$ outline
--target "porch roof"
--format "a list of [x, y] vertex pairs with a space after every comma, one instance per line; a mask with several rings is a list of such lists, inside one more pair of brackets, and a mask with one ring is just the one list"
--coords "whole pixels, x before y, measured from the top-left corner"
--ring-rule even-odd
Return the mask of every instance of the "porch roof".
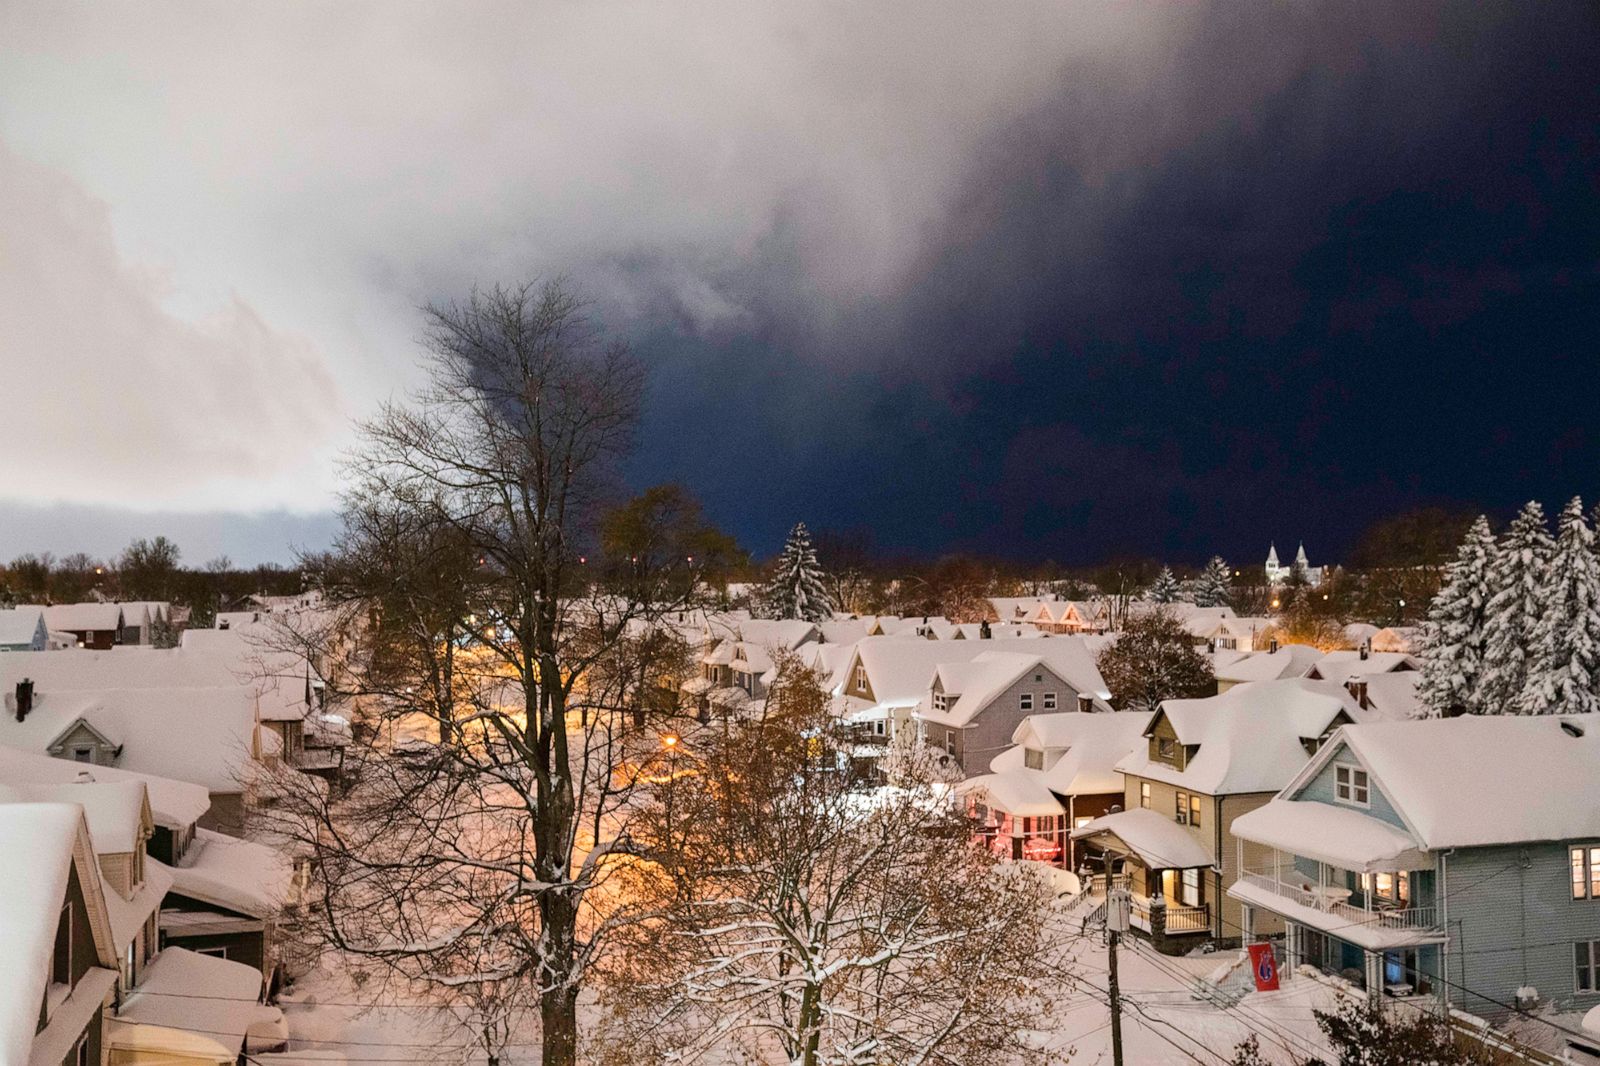
[[1226, 888], [1227, 895], [1237, 900], [1276, 914], [1290, 921], [1331, 935], [1367, 950], [1379, 951], [1445, 942], [1448, 938], [1441, 928], [1416, 928], [1386, 925], [1377, 914], [1370, 921], [1353, 921], [1343, 913], [1327, 911], [1301, 903], [1242, 877]]
[[1432, 868], [1434, 862], [1406, 831], [1362, 812], [1320, 802], [1274, 799], [1264, 806], [1234, 819], [1231, 831], [1235, 836], [1356, 872], [1388, 871]]
[[1149, 869], [1185, 869], [1214, 866], [1216, 861], [1209, 851], [1191, 836], [1187, 830], [1170, 819], [1152, 810], [1136, 809], [1104, 815], [1071, 832], [1072, 839], [1094, 839], [1113, 850], [1133, 855]]
[[1066, 812], [1055, 795], [1044, 785], [1042, 772], [1023, 768], [1009, 771], [982, 775], [960, 783], [957, 788], [961, 793], [978, 795], [991, 807], [1018, 817], [1041, 817], [1062, 815]]

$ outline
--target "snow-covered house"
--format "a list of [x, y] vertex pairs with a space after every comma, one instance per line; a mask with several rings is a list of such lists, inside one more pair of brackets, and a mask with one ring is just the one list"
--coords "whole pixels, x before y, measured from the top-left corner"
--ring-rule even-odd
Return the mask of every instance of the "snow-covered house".
[[102, 1063], [102, 1018], [117, 991], [117, 960], [100, 877], [82, 807], [67, 804], [16, 802], [17, 796], [0, 787], [0, 850], [17, 861], [27, 861], [26, 876], [9, 878], [0, 902], [0, 1064]]
[[694, 703], [702, 719], [709, 718], [712, 712], [736, 714], [765, 698], [768, 676], [774, 669], [774, 654], [791, 651], [819, 641], [822, 635], [819, 625], [801, 620], [772, 620], [723, 617], [713, 623], [707, 649], [699, 660], [700, 674], [683, 682], [681, 689]]
[[1065, 869], [1077, 869], [1079, 856], [1069, 831], [1120, 808], [1124, 800], [1123, 778], [1114, 766], [1143, 741], [1143, 730], [1150, 716], [1141, 712], [1085, 713], [1071, 711], [1027, 716], [1012, 734], [1013, 745], [991, 759], [990, 773], [967, 779], [960, 786], [987, 846], [1001, 857], [1047, 862]]
[[1370, 637], [1370, 649], [1375, 652], [1397, 652], [1410, 655], [1417, 650], [1419, 628], [1410, 626], [1393, 626], [1377, 630]]
[[1022, 646], [990, 650], [991, 642], [979, 642], [977, 655], [960, 660], [939, 662], [933, 669], [925, 694], [911, 712], [921, 741], [941, 750], [962, 768], [982, 767], [1013, 743], [1012, 737], [1022, 720], [1032, 714], [1068, 710], [1110, 712], [1109, 695], [1094, 660], [1080, 639], [1062, 636], [1048, 641], [1034, 640], [1011, 642]]
[[109, 649], [121, 643], [123, 620], [121, 607], [114, 603], [85, 602], [32, 608], [42, 610], [48, 631], [71, 634], [78, 647], [99, 650]]
[[1364, 647], [1358, 650], [1328, 651], [1305, 675], [1311, 678], [1344, 682], [1352, 678], [1358, 678], [1394, 672], [1416, 671], [1420, 668], [1420, 661], [1408, 654], [1393, 652], [1374, 652]]
[[1341, 973], [1376, 992], [1429, 994], [1474, 1014], [1497, 1018], [1536, 1002], [1567, 1011], [1600, 1005], [1600, 715], [1576, 716], [1479, 716], [1346, 725], [1269, 803], [1234, 822], [1244, 872], [1228, 893], [1243, 906], [1242, 925], [1259, 929], [1264, 916], [1285, 924], [1288, 960]]
[[1055, 597], [1025, 596], [1021, 597], [989, 597], [988, 602], [991, 615], [990, 621], [1004, 624], [1029, 624], [1043, 603], [1054, 601]]
[[1171, 939], [1237, 939], [1240, 920], [1240, 904], [1223, 894], [1241, 873], [1241, 855], [1255, 862], [1260, 856], [1237, 848], [1231, 827], [1237, 818], [1268, 803], [1341, 725], [1368, 718], [1342, 684], [1301, 678], [1240, 684], [1215, 697], [1164, 701], [1143, 732], [1145, 743], [1116, 765], [1125, 780], [1124, 811], [1103, 816], [1073, 831], [1073, 837], [1102, 849], [1112, 870], [1125, 877], [1134, 896], [1134, 926], [1149, 930], [1151, 898], [1159, 894], [1165, 901], [1165, 933]]
[[[1214, 650], [1234, 650], [1246, 652], [1261, 650], [1267, 646], [1266, 635], [1273, 624], [1273, 618], [1262, 616], [1236, 617], [1229, 608], [1226, 613], [1216, 617], [1201, 615], [1190, 628], [1199, 640], [1208, 643]], [[1205, 611], [1216, 611], [1218, 608], [1206, 608]]]
[[1288, 644], [1274, 649], [1240, 653], [1220, 650], [1213, 655], [1213, 667], [1219, 693], [1224, 692], [1236, 685], [1250, 682], [1286, 679], [1307, 676], [1314, 665], [1324, 657], [1324, 651], [1308, 645]]
[[119, 603], [122, 613], [122, 629], [120, 643], [126, 645], [143, 645], [152, 643], [152, 627], [171, 623], [171, 604], [165, 601], [131, 601]]
[[0, 652], [43, 651], [47, 649], [49, 636], [42, 609], [35, 607], [25, 607], [0, 610]]

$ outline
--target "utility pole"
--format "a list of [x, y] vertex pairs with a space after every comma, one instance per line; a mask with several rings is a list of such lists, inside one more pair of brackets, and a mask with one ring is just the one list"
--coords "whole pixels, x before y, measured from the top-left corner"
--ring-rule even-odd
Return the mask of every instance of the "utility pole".
[[1113, 1066], [1123, 1066], [1123, 1057], [1117, 951], [1120, 937], [1129, 927], [1131, 900], [1126, 888], [1114, 885], [1108, 892], [1106, 911], [1109, 950], [1108, 983], [1113, 1059]]

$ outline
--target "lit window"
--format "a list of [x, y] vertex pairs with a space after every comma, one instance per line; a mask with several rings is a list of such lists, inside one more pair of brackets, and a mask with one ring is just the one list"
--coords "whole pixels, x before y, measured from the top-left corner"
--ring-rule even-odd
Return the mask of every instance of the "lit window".
[[1200, 906], [1200, 896], [1201, 886], [1200, 875], [1201, 871], [1197, 868], [1186, 869], [1181, 872], [1181, 901], [1184, 906], [1196, 907]]
[[1019, 706], [1022, 711], [1033, 711], [1033, 693], [1022, 693], [1019, 697]]
[[1572, 847], [1570, 852], [1572, 899], [1600, 899], [1600, 845]]
[[1149, 782], [1142, 782], [1140, 785], [1140, 806], [1144, 809], [1149, 809], [1151, 805], [1151, 786]]
[[1347, 765], [1336, 765], [1335, 770], [1336, 797], [1341, 802], [1361, 806], [1369, 806], [1369, 782], [1367, 770]]
[[1192, 827], [1199, 827], [1201, 824], [1201, 800], [1199, 795], [1191, 794], [1189, 797], [1189, 817], [1188, 824]]
[[1093, 820], [1091, 816], [1079, 816], [1074, 819], [1074, 828], [1081, 828]]
[[1180, 791], [1175, 794], [1175, 819], [1179, 825], [1188, 825], [1189, 811], [1189, 797], [1187, 793]]

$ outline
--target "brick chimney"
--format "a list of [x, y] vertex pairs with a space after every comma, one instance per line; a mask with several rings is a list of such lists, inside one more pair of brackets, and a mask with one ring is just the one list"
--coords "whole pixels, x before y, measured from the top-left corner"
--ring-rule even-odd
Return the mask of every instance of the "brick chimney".
[[16, 684], [15, 689], [16, 718], [18, 722], [23, 722], [32, 709], [34, 700], [34, 684], [31, 679], [25, 678]]

